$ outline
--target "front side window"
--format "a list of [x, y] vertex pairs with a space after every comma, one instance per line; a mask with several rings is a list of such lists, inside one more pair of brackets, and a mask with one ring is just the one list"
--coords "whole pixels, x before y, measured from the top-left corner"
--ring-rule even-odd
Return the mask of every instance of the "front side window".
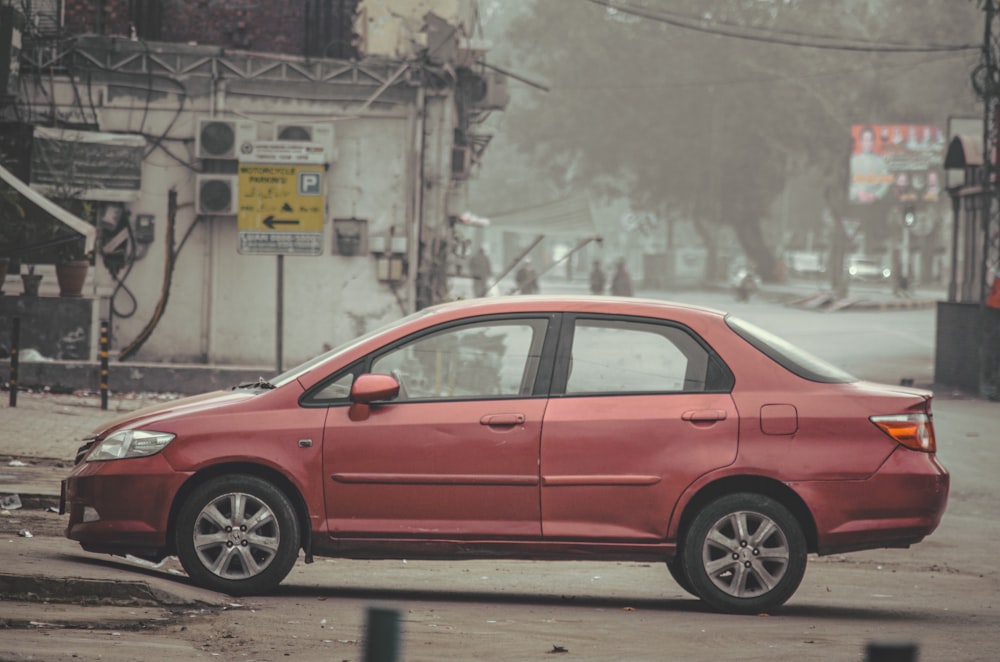
[[565, 391], [567, 395], [683, 392], [697, 392], [725, 390], [727, 372], [716, 358], [686, 330], [675, 326], [619, 320], [578, 319], [574, 325], [572, 347], [569, 359]]
[[400, 392], [395, 401], [521, 397], [530, 395], [538, 368], [543, 338], [547, 322], [542, 319], [524, 320], [496, 320], [453, 327], [424, 336], [391, 350], [375, 359], [371, 367], [371, 373], [392, 374], [400, 383]]

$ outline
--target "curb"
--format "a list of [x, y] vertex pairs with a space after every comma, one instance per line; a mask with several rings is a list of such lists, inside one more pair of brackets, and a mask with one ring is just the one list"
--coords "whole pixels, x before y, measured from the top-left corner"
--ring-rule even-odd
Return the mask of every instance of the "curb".
[[146, 582], [122, 579], [109, 580], [78, 578], [55, 578], [46, 576], [0, 573], [0, 599], [21, 601], [67, 603], [86, 605], [168, 607], [186, 606], [215, 607], [211, 603], [184, 598], [166, 591], [158, 590]]
[[[786, 306], [822, 312], [836, 312], [844, 310], [858, 310], [881, 311], [906, 310], [926, 309], [935, 307], [938, 301], [934, 299], [908, 299], [881, 301], [862, 298], [853, 298], [837, 299], [833, 293], [828, 291], [822, 291], [805, 296], [794, 295], [783, 300]], [[770, 298], [774, 301], [782, 301], [778, 298]]]
[[0, 601], [39, 604], [45, 603], [103, 607], [227, 609], [236, 607], [228, 596], [192, 585], [174, 558], [155, 564], [128, 556], [124, 557], [83, 552], [78, 543], [61, 537], [35, 536], [31, 538], [13, 538], [4, 544], [4, 568], [0, 575]]

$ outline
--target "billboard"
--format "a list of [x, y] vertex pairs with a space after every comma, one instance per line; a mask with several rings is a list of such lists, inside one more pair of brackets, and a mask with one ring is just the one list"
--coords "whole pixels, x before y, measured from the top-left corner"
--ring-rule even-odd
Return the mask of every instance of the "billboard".
[[923, 202], [936, 202], [940, 199], [944, 184], [942, 171], [947, 138], [943, 129], [935, 125], [923, 124], [876, 124], [872, 125], [853, 125], [851, 129], [853, 144], [850, 160], [849, 201], [857, 205], [870, 205], [881, 202], [911, 204]]

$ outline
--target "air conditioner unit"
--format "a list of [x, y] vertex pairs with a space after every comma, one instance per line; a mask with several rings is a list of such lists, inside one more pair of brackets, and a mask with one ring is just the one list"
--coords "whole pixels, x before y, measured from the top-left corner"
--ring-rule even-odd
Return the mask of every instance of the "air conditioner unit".
[[313, 142], [322, 146], [324, 151], [324, 160], [329, 163], [335, 162], [337, 156], [334, 139], [334, 129], [332, 124], [300, 123], [279, 123], [275, 124], [274, 140], [283, 141]]
[[470, 175], [473, 161], [471, 147], [467, 146], [454, 145], [451, 151], [451, 171], [452, 179], [459, 180], [467, 179]]
[[237, 159], [245, 144], [249, 146], [257, 137], [256, 123], [251, 120], [227, 120], [212, 118], [202, 117], [197, 119], [196, 144], [196, 158], [227, 159]]
[[195, 185], [195, 197], [196, 213], [204, 215], [236, 215], [238, 210], [238, 175], [232, 174], [197, 174]]
[[493, 71], [488, 71], [483, 74], [485, 82], [485, 89], [481, 97], [473, 102], [474, 107], [485, 110], [502, 110], [509, 104], [509, 95], [506, 75]]

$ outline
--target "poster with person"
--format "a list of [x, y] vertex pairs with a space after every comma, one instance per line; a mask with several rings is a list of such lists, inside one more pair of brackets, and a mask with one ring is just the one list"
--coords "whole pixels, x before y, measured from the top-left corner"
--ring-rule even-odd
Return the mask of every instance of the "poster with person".
[[850, 170], [849, 201], [857, 205], [870, 205], [883, 201], [894, 203], [937, 202], [940, 197], [941, 170], [947, 139], [942, 128], [935, 125], [919, 124], [858, 124], [851, 127], [853, 147], [849, 166]]

